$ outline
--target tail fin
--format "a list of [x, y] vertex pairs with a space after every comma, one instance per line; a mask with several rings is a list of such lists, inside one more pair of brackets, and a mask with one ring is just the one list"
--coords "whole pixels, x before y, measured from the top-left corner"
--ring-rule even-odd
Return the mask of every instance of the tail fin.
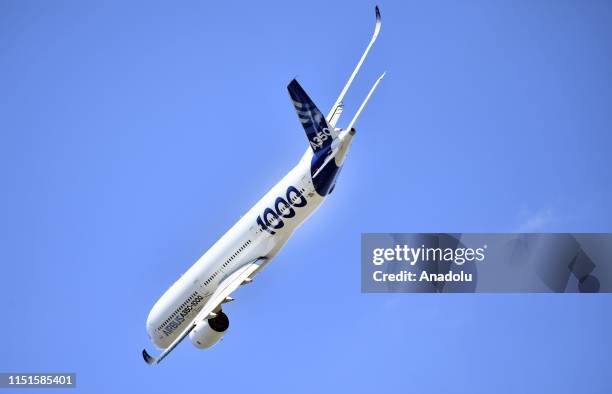
[[306, 133], [307, 137], [314, 152], [321, 150], [330, 146], [332, 142], [337, 136], [336, 131], [330, 128], [324, 116], [312, 101], [297, 81], [294, 79], [288, 84], [288, 90], [301, 123]]

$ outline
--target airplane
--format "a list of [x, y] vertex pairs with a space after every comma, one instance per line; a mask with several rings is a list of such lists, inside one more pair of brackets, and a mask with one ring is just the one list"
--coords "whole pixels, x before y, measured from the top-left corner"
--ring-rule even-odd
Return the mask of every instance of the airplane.
[[146, 328], [149, 338], [162, 353], [157, 357], [153, 357], [144, 349], [141, 354], [147, 364], [158, 364], [188, 335], [195, 348], [204, 349], [209, 348], [219, 342], [229, 328], [229, 319], [222, 309], [225, 304], [234, 300], [230, 295], [242, 285], [251, 283], [255, 275], [265, 267], [286, 243], [296, 228], [308, 218], [333, 191], [348, 150], [356, 132], [354, 126], [385, 73], [378, 78], [346, 128], [335, 127], [344, 108], [344, 97], [380, 32], [381, 22], [379, 8], [375, 7], [376, 23], [372, 38], [346, 84], [326, 117], [320, 111], [295, 79], [288, 84], [288, 92], [309, 141], [309, 146], [297, 165], [270, 190], [166, 291], [153, 306], [146, 321]]

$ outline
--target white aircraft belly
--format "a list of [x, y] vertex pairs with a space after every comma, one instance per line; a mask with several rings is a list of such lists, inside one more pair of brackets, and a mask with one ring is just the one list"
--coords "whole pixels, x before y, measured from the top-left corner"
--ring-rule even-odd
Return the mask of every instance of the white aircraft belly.
[[[313, 188], [307, 161], [303, 160], [250, 210], [183, 275], [164, 293], [151, 310], [147, 323], [147, 331], [156, 346], [163, 349], [171, 343], [181, 331], [181, 327], [188, 323], [202, 308], [219, 283], [244, 263], [259, 257], [267, 257], [262, 267], [268, 263], [285, 244], [294, 232], [320, 205], [324, 198], [318, 195]], [[306, 202], [305, 206], [295, 210], [295, 216], [284, 220], [284, 225], [273, 234], [264, 231], [256, 224], [256, 219], [266, 207], [274, 206], [276, 200], [291, 185], [302, 191]], [[172, 319], [177, 325], [169, 335], [159, 327], [170, 318], [186, 299], [196, 293], [203, 299], [178, 323]], [[225, 271], [206, 284], [206, 280], [242, 245], [250, 239], [250, 244], [240, 253], [240, 257], [231, 262]]]

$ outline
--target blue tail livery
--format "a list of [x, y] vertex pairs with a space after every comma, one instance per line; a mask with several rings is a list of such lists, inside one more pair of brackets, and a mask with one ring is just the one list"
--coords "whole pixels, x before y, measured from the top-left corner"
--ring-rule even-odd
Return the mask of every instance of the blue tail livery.
[[297, 81], [295, 78], [289, 84], [287, 88], [289, 92], [299, 119], [306, 133], [307, 137], [314, 152], [321, 150], [330, 146], [333, 139], [337, 138], [337, 133], [330, 128], [324, 116]]

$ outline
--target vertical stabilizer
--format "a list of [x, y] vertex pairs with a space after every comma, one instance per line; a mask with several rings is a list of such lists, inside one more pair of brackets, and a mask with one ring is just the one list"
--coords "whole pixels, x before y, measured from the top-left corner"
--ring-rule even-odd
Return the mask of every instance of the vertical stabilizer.
[[320, 111], [301, 86], [294, 78], [289, 84], [287, 88], [299, 119], [304, 129], [310, 145], [314, 152], [320, 151], [330, 147], [333, 139], [337, 138], [337, 132], [328, 126], [328, 124]]

